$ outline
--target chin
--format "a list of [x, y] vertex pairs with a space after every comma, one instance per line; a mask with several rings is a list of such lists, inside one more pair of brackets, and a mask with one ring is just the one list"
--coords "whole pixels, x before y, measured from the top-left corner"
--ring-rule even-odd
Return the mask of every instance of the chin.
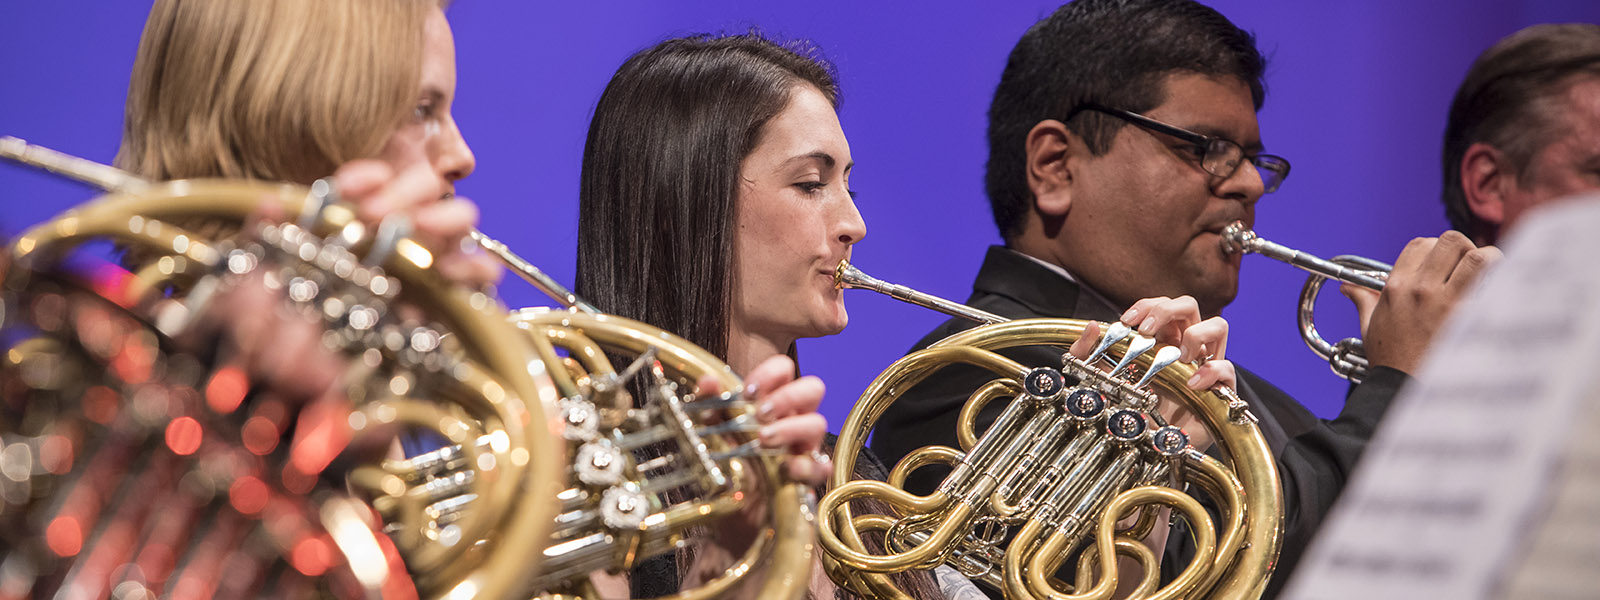
[[1238, 283], [1237, 272], [1229, 271], [1224, 273], [1218, 273], [1207, 279], [1193, 282], [1187, 286], [1188, 294], [1194, 298], [1199, 308], [1203, 318], [1219, 315], [1223, 309], [1235, 299], [1238, 289]]
[[815, 337], [819, 337], [839, 334], [845, 329], [849, 321], [848, 315], [841, 303], [838, 305], [831, 307], [834, 310], [829, 311], [818, 320], [815, 329], [817, 333]]
[[1220, 315], [1222, 310], [1236, 298], [1237, 292], [1236, 281], [1224, 288], [1205, 289], [1202, 293], [1193, 294], [1198, 305], [1202, 318], [1207, 318]]
[[848, 324], [848, 316], [841, 314], [823, 327], [825, 331], [820, 334], [824, 336], [831, 335], [835, 335], [843, 332]]

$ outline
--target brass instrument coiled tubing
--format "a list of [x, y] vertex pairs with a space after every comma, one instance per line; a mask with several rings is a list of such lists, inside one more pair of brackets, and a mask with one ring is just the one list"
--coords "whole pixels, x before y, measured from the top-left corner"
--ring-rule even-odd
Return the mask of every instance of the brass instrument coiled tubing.
[[[7, 448], [2, 589], [28, 595], [200, 596], [508, 597], [529, 586], [555, 513], [561, 451], [549, 420], [556, 389], [524, 337], [504, 326], [507, 314], [492, 297], [447, 283], [431, 266], [431, 255], [395, 221], [371, 231], [346, 207], [325, 202], [329, 188], [218, 180], [154, 182], [8, 138], [0, 138], [0, 155], [102, 187], [111, 192], [31, 229], [9, 245], [4, 330], [19, 338], [7, 351], [0, 430]], [[285, 298], [278, 310], [297, 313], [321, 325], [321, 343], [348, 361], [338, 388], [347, 402], [292, 402], [255, 385], [255, 375], [181, 341], [228, 293], [252, 278]], [[400, 426], [427, 428], [453, 440], [493, 439], [494, 443], [468, 451], [475, 506], [447, 528], [417, 517], [378, 522], [374, 509], [407, 503], [411, 492], [397, 477], [363, 478], [383, 461], [372, 452], [344, 452], [343, 448], [386, 447]], [[62, 266], [80, 247], [107, 241], [154, 259], [118, 276], [114, 286], [88, 284]], [[180, 226], [195, 219], [236, 225], [237, 235], [210, 238]], [[286, 216], [291, 223], [248, 225], [245, 217], [262, 210]]]
[[[598, 598], [588, 576], [594, 571], [624, 572], [644, 558], [687, 545], [689, 530], [746, 509], [752, 491], [765, 501], [768, 523], [745, 554], [717, 576], [675, 598], [719, 598], [745, 584], [765, 597], [786, 599], [804, 596], [815, 533], [812, 492], [781, 474], [781, 457], [758, 449], [753, 407], [741, 382], [724, 363], [689, 342], [646, 324], [600, 313], [498, 242], [474, 230], [471, 238], [565, 308], [527, 308], [505, 315], [490, 297], [470, 291], [464, 304], [483, 316], [429, 338], [455, 349], [444, 361], [459, 375], [464, 359], [483, 360], [480, 340], [495, 341], [494, 366], [535, 385], [511, 386], [466, 366], [484, 390], [482, 397], [437, 409], [415, 400], [365, 407], [378, 421], [401, 421], [445, 436], [447, 446], [419, 456], [350, 466], [345, 484], [377, 514], [424, 594], [458, 597]], [[147, 244], [171, 260], [145, 266], [139, 274], [148, 289], [194, 279], [191, 266], [209, 246], [158, 220], [208, 215], [241, 219], [254, 198], [267, 195], [302, 226], [286, 226], [303, 238], [310, 222], [329, 234], [331, 248], [361, 243], [364, 231], [324, 181], [311, 189], [230, 182], [183, 181], [153, 184], [116, 169], [66, 156], [10, 138], [0, 138], [0, 156], [121, 192], [91, 206], [110, 205], [156, 225], [140, 228], [161, 243]], [[432, 261], [425, 248], [392, 233], [378, 242], [403, 280], [421, 278], [433, 293], [446, 289], [426, 267]], [[425, 293], [410, 300], [433, 310], [464, 308]], [[703, 394], [696, 382], [709, 375], [723, 391]], [[405, 377], [388, 381], [390, 388], [424, 389]], [[762, 564], [769, 578], [755, 585], [745, 579]], [[632, 358], [626, 369], [613, 368], [611, 357]], [[78, 231], [77, 221], [53, 228]], [[630, 389], [644, 391], [636, 407]]]
[[[1197, 392], [1184, 387], [1195, 367], [1176, 362], [1179, 352], [1114, 323], [1088, 360], [1079, 360], [1064, 350], [1082, 334], [1086, 321], [1071, 319], [1009, 319], [869, 277], [843, 261], [836, 276], [839, 287], [870, 289], [915, 304], [982, 323], [896, 361], [868, 387], [841, 430], [830, 491], [819, 503], [820, 536], [831, 577], [870, 597], [905, 597], [883, 574], [946, 564], [1012, 598], [1108, 599], [1118, 586], [1115, 555], [1130, 556], [1144, 567], [1133, 598], [1252, 598], [1260, 596], [1277, 557], [1282, 517], [1282, 494], [1273, 459], [1246, 405], [1228, 389]], [[850, 480], [852, 468], [877, 419], [904, 392], [936, 371], [958, 363], [992, 371], [996, 378], [973, 393], [961, 411], [957, 434], [961, 447], [929, 446], [913, 452], [894, 467], [887, 482]], [[1195, 532], [1197, 553], [1175, 581], [1157, 589], [1156, 554], [1139, 542], [1154, 526], [1159, 505], [1183, 513]], [[1190, 447], [1186, 433], [1166, 423], [1157, 405], [1175, 400], [1198, 416], [1215, 438], [1222, 461]], [[997, 353], [1020, 346], [1049, 346], [1061, 350], [1061, 365], [1030, 368]], [[954, 469], [931, 495], [917, 495], [902, 488], [910, 472], [936, 463]], [[896, 514], [853, 514], [848, 501], [869, 496], [889, 504]], [[981, 408], [995, 401], [1009, 403], [994, 424], [980, 432], [974, 423]], [[1201, 504], [1183, 491], [1186, 487], [1203, 490], [1221, 511], [1215, 523]], [[1068, 557], [1082, 550], [1070, 584], [1054, 577]], [[868, 553], [862, 535], [884, 535], [886, 554]], [[1118, 520], [1137, 514], [1132, 525], [1118, 529]]]

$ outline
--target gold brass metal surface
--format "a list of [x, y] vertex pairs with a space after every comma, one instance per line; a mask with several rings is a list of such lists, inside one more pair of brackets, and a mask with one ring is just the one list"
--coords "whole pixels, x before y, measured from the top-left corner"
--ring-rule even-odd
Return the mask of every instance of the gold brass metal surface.
[[[569, 453], [576, 458], [569, 470], [556, 532], [544, 552], [544, 570], [534, 588], [543, 593], [579, 598], [601, 597], [589, 586], [588, 573], [598, 570], [625, 571], [644, 558], [665, 553], [692, 539], [691, 531], [753, 509], [751, 497], [758, 498], [768, 522], [746, 552], [719, 574], [673, 598], [756, 597], [782, 599], [805, 598], [815, 543], [814, 500], [808, 486], [788, 480], [780, 471], [782, 456], [760, 451], [754, 410], [741, 380], [718, 358], [683, 339], [652, 326], [617, 316], [531, 307], [513, 312], [512, 322], [532, 338], [544, 362], [559, 361], [557, 350], [569, 357], [567, 373], [556, 378]], [[608, 517], [608, 494], [616, 488], [648, 492], [649, 514], [621, 524]], [[595, 479], [590, 456], [614, 456], [625, 464], [614, 477]], [[715, 379], [718, 393], [699, 388], [698, 381]], [[628, 358], [633, 364], [614, 369], [609, 357]], [[747, 580], [756, 571], [767, 578], [756, 584]], [[596, 448], [613, 448], [626, 451], [609, 455]], [[640, 449], [654, 448], [648, 460]]]
[[[50, 593], [51, 582], [129, 594], [307, 595], [519, 598], [532, 582], [557, 508], [563, 454], [554, 430], [556, 389], [523, 334], [505, 326], [507, 312], [492, 297], [449, 284], [430, 268], [431, 256], [412, 240], [368, 233], [345, 207], [331, 206], [304, 215], [309, 190], [291, 185], [200, 180], [146, 183], [103, 166], [85, 172], [78, 163], [56, 161], [54, 171], [120, 189], [27, 231], [11, 243], [5, 289], [6, 328], [28, 338], [10, 347], [0, 428], [5, 447], [55, 449], [15, 463], [0, 514], [6, 530], [4, 585], [34, 595]], [[257, 276], [293, 300], [282, 309], [324, 321], [323, 342], [350, 358], [341, 385], [350, 401], [289, 405], [272, 396], [246, 396], [246, 386], [256, 375], [193, 356], [174, 341], [240, 273]], [[352, 447], [386, 445], [399, 424], [432, 429], [452, 440], [492, 439], [471, 457], [474, 501], [449, 528], [437, 527], [426, 514], [393, 510], [394, 521], [376, 522], [374, 507], [407, 504], [415, 490], [392, 478], [361, 479], [383, 461], [369, 452], [342, 457], [310, 450], [347, 423]], [[161, 257], [108, 287], [63, 274], [61, 260], [97, 241]], [[173, 224], [199, 218], [237, 224], [262, 211], [301, 223], [241, 227], [239, 236], [214, 240]], [[400, 302], [420, 309], [417, 317], [391, 309]], [[60, 306], [80, 318], [58, 319]], [[305, 456], [321, 456], [332, 463], [305, 462]], [[383, 264], [359, 264], [364, 255]]]
[[[389, 256], [383, 268], [405, 290], [404, 299], [439, 321], [442, 342], [453, 354], [427, 374], [368, 368], [350, 378], [374, 380], [382, 389], [363, 391], [366, 402], [351, 419], [431, 430], [447, 440], [444, 448], [407, 459], [348, 465], [343, 485], [374, 514], [391, 543], [423, 596], [597, 598], [590, 574], [624, 572], [641, 560], [692, 541], [694, 532], [745, 510], [768, 515], [751, 548], [718, 576], [673, 597], [708, 598], [751, 593], [778, 600], [804, 597], [815, 545], [814, 497], [808, 488], [781, 475], [782, 456], [760, 450], [753, 410], [742, 383], [725, 364], [687, 341], [645, 324], [601, 314], [496, 241], [474, 230], [473, 239], [570, 310], [522, 309], [507, 319], [492, 297], [450, 288], [429, 269], [433, 257], [417, 243], [363, 228], [348, 207], [326, 201], [331, 189], [223, 181], [147, 182], [117, 170], [7, 138], [0, 140], [0, 155], [121, 191], [37, 228], [14, 244], [18, 263], [44, 265], [73, 243], [106, 239], [155, 257], [128, 280], [134, 295], [194, 297], [208, 294], [209, 275], [230, 260], [233, 241], [205, 239], [172, 223], [200, 219], [239, 222], [252, 211], [280, 215], [300, 224], [269, 227], [275, 241], [296, 234], [316, 243]], [[722, 394], [700, 390], [698, 380], [713, 378]], [[321, 262], [322, 251], [300, 258]], [[752, 492], [765, 506], [751, 508]], [[328, 514], [358, 514], [343, 508]]]
[[[1103, 357], [1132, 365], [1126, 378], [1109, 376], [1104, 367], [1066, 355], [1066, 348], [1082, 335], [1086, 322], [1072, 319], [1007, 319], [970, 309], [948, 311], [989, 323], [951, 336], [895, 362], [869, 386], [841, 429], [829, 491], [818, 505], [820, 534], [829, 573], [837, 581], [871, 597], [905, 597], [883, 574], [947, 564], [1013, 598], [1109, 598], [1119, 583], [1112, 556], [1126, 555], [1146, 566], [1134, 598], [1256, 598], [1262, 593], [1279, 551], [1283, 497], [1271, 453], [1242, 402], [1228, 390], [1196, 392], [1184, 386], [1196, 367], [1172, 362], [1177, 353], [1150, 351], [1155, 343], [1133, 336], [1103, 349]], [[903, 393], [939, 369], [955, 364], [971, 365], [994, 373], [995, 380], [972, 393], [958, 425], [959, 448], [931, 446], [915, 451], [896, 465], [887, 482], [851, 480], [852, 468], [876, 421]], [[1157, 589], [1155, 555], [1139, 541], [1155, 525], [1156, 507], [1169, 507], [1184, 515], [1196, 532], [1197, 553], [1176, 580]], [[1172, 402], [1195, 414], [1214, 439], [1221, 462], [1192, 448], [1155, 453], [1145, 445], [1167, 425], [1157, 404]], [[1061, 387], [1041, 397], [1029, 378], [1045, 376], [996, 352], [1022, 346], [1049, 346], [1062, 350]], [[931, 495], [916, 495], [901, 488], [909, 471], [937, 462], [954, 470]], [[854, 514], [847, 503], [854, 498], [875, 498], [893, 507], [894, 515]], [[953, 303], [895, 285], [895, 297], [942, 311]], [[979, 404], [1006, 401], [1007, 409], [984, 431], [974, 425]], [[881, 287], [848, 265], [840, 265], [842, 287]], [[1084, 549], [1073, 582], [1057, 581], [1056, 573], [1075, 549]], [[1217, 522], [1182, 490], [1183, 484], [1204, 492], [1219, 509]], [[887, 553], [868, 553], [862, 535], [885, 535]], [[1077, 399], [1104, 398], [1103, 408], [1079, 413]], [[1133, 381], [1137, 373], [1155, 370], [1149, 389]], [[1082, 387], [1096, 390], [1099, 396], [1075, 395]], [[1138, 428], [1112, 430], [1112, 420]], [[1130, 361], [1126, 353], [1136, 344], [1141, 351]], [[1134, 429], [1144, 436], [1116, 437]]]

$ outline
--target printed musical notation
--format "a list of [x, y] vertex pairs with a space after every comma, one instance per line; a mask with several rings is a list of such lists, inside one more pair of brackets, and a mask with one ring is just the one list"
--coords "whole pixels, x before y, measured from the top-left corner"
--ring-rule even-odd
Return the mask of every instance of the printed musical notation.
[[1417, 378], [1391, 408], [1333, 514], [1301, 564], [1284, 597], [1299, 600], [1405, 598], [1590, 598], [1600, 586], [1600, 512], [1600, 387], [1600, 269], [1594, 264], [1600, 249], [1600, 196], [1566, 202], [1529, 217], [1503, 247], [1506, 257], [1458, 309], [1436, 341]]

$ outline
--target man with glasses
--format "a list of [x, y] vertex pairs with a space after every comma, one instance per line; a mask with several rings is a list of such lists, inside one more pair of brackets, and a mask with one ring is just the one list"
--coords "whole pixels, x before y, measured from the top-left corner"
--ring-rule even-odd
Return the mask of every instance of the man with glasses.
[[[1222, 252], [1219, 232], [1236, 219], [1252, 225], [1256, 201], [1279, 187], [1291, 171], [1287, 159], [1265, 153], [1255, 114], [1264, 100], [1264, 60], [1248, 34], [1211, 9], [1188, 0], [1078, 0], [1029, 28], [1011, 54], [990, 108], [987, 193], [1005, 245], [990, 248], [967, 304], [1008, 318], [1057, 317], [1118, 321], [1123, 310], [1141, 298], [1192, 296], [1203, 318], [1216, 317], [1237, 293], [1240, 257]], [[1338, 494], [1368, 438], [1443, 314], [1417, 299], [1443, 298], [1436, 286], [1409, 285], [1413, 271], [1425, 267], [1447, 273], [1473, 246], [1462, 235], [1413, 242], [1397, 263], [1390, 289], [1416, 290], [1417, 297], [1378, 302], [1373, 321], [1408, 325], [1366, 331], [1371, 374], [1351, 392], [1339, 417], [1322, 421], [1278, 388], [1241, 367], [1238, 384], [1277, 460], [1285, 496], [1286, 519], [1279, 573], [1286, 575]], [[928, 444], [956, 446], [955, 423], [967, 397], [994, 376], [973, 367], [947, 367], [905, 393], [877, 423], [872, 449], [889, 464]], [[1059, 365], [1061, 351], [1033, 346], [1004, 352], [1025, 365]], [[1171, 534], [1163, 581], [1188, 564], [1187, 535]], [[905, 487], [919, 493], [931, 492], [945, 474], [930, 466], [914, 473]], [[922, 339], [917, 350], [974, 324], [953, 318]], [[1005, 408], [995, 401], [978, 416], [980, 432]], [[1476, 272], [1469, 264], [1460, 275], [1469, 278]]]

